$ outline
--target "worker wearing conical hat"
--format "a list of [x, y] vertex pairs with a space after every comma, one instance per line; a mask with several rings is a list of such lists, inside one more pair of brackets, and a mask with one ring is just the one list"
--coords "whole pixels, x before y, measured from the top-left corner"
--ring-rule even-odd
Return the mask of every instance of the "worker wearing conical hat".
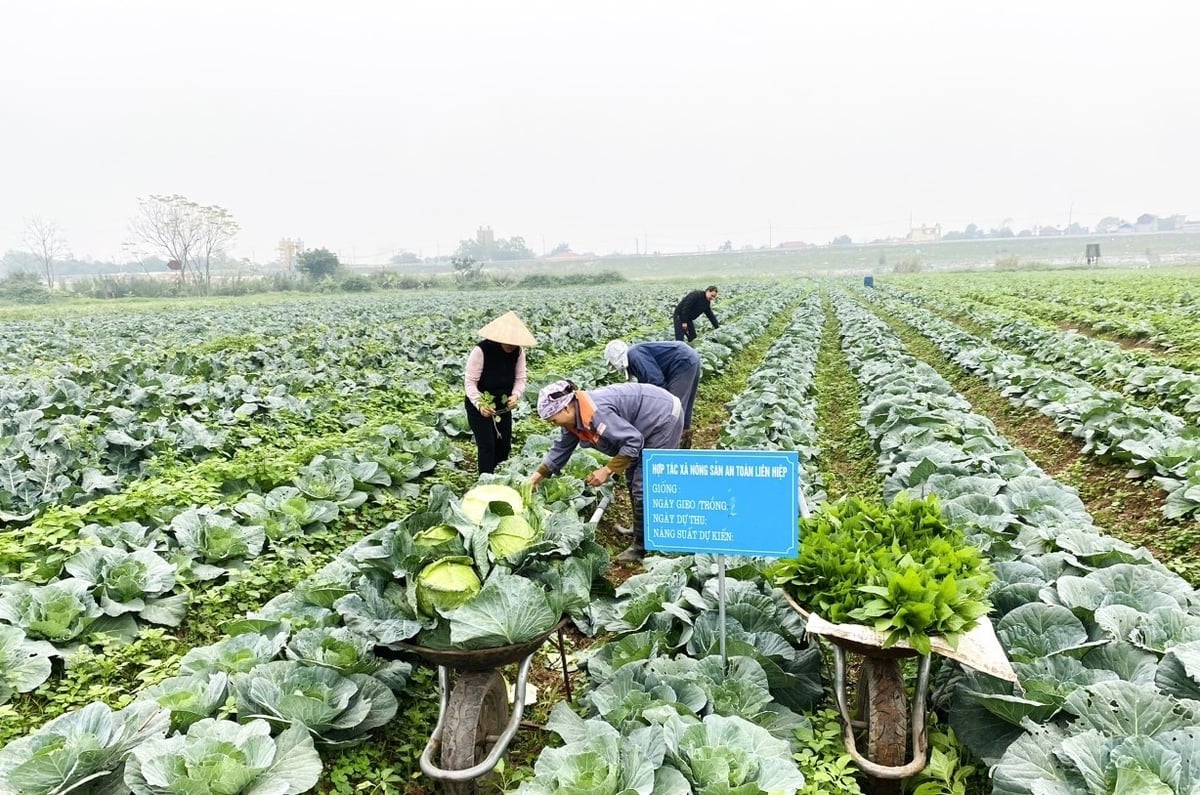
[[516, 407], [526, 387], [526, 347], [536, 345], [537, 341], [515, 312], [509, 311], [479, 329], [478, 334], [482, 339], [471, 351], [466, 362], [464, 381], [466, 413], [476, 442], [479, 473], [491, 473], [499, 463], [507, 459], [511, 453], [512, 430], [512, 409]]

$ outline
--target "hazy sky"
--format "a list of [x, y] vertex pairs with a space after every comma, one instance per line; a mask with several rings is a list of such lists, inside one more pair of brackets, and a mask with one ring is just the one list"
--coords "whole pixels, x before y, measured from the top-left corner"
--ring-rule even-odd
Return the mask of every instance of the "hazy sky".
[[1200, 2], [753, 2], [566, 1], [400, 2], [17, 0], [0, 4], [0, 251], [19, 247], [27, 217], [57, 220], [76, 256], [116, 258], [140, 196], [175, 193], [229, 209], [242, 226], [232, 253], [265, 262], [274, 258], [280, 237], [297, 237], [362, 262], [383, 262], [397, 249], [446, 254], [485, 224], [499, 237], [521, 235], [538, 254], [564, 240], [577, 251], [633, 251], [636, 239], [664, 251], [799, 240], [823, 243], [844, 232], [859, 240], [906, 233], [911, 221], [958, 229], [966, 225], [1095, 223], [1101, 216], [1183, 212], [1200, 219]]

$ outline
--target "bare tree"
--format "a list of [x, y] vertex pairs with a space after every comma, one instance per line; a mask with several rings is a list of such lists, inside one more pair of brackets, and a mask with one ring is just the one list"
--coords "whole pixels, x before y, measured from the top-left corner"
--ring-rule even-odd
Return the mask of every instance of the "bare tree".
[[207, 292], [210, 285], [210, 268], [212, 256], [233, 238], [239, 227], [229, 212], [218, 206], [202, 206], [180, 195], [153, 195], [138, 200], [139, 210], [129, 226], [136, 240], [167, 256], [170, 266], [179, 271], [181, 281], [191, 276], [192, 280], [203, 285]]
[[196, 257], [203, 259], [203, 276], [205, 291], [209, 290], [211, 284], [210, 263], [213, 254], [221, 250], [233, 239], [240, 227], [229, 212], [220, 206], [213, 205], [196, 208], [200, 223], [200, 232]]
[[25, 242], [40, 261], [42, 269], [48, 288], [53, 289], [55, 280], [54, 269], [54, 262], [62, 257], [67, 249], [66, 243], [61, 231], [56, 222], [36, 217], [25, 221]]
[[152, 195], [147, 198], [138, 198], [139, 210], [130, 225], [130, 230], [137, 240], [166, 255], [169, 262], [179, 272], [181, 281], [186, 280], [193, 250], [197, 246], [199, 238], [199, 226], [196, 221], [195, 203], [180, 195], [163, 196]]

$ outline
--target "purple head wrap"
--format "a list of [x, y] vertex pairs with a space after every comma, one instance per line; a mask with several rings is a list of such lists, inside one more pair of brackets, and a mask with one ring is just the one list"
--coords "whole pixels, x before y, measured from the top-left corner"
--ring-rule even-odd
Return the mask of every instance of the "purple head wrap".
[[546, 421], [569, 405], [574, 397], [575, 386], [571, 381], [563, 379], [554, 382], [544, 387], [539, 391], [537, 406], [539, 416]]

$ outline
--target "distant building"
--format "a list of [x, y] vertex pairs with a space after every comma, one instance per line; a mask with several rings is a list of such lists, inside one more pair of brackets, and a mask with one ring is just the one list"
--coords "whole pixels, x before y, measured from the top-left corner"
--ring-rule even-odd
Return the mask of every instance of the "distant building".
[[1135, 226], [1136, 231], [1141, 232], [1153, 232], [1158, 231], [1159, 218], [1155, 215], [1146, 213], [1139, 216]]
[[484, 227], [480, 226], [477, 230], [477, 235], [476, 240], [480, 247], [480, 250], [484, 259], [491, 259], [495, 250], [495, 239], [493, 230], [490, 226]]
[[1162, 232], [1167, 231], [1183, 231], [1187, 223], [1186, 215], [1178, 214], [1167, 217], [1158, 219], [1158, 231]]
[[302, 240], [285, 239], [280, 239], [279, 246], [279, 263], [282, 268], [288, 271], [294, 271], [296, 267], [297, 256], [304, 251]]
[[803, 241], [784, 241], [777, 245], [781, 249], [803, 249], [811, 247], [813, 245]]
[[930, 242], [939, 240], [942, 236], [942, 228], [940, 223], [932, 226], [924, 226], [911, 227], [907, 239], [912, 242]]

